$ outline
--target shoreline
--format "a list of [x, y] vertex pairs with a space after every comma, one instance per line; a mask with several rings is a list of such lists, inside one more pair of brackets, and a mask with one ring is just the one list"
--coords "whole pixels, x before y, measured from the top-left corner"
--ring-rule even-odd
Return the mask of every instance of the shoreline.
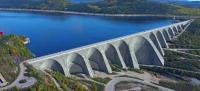
[[27, 9], [13, 8], [0, 8], [0, 11], [18, 11], [33, 12], [39, 12], [54, 13], [68, 14], [81, 15], [96, 16], [101, 16], [116, 17], [156, 17], [171, 18], [175, 16], [176, 15], [167, 15], [153, 14], [110, 14], [96, 13], [79, 12], [75, 11], [67, 11], [53, 10], [46, 10], [32, 9]]

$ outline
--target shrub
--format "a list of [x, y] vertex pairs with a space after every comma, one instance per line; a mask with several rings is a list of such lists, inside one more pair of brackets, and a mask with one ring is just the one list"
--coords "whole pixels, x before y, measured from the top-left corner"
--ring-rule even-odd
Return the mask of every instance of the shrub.
[[105, 84], [108, 83], [111, 79], [107, 77], [105, 78], [95, 77], [97, 78], [91, 78], [94, 80], [98, 82], [105, 83]]
[[22, 80], [20, 80], [19, 83], [24, 83], [28, 82], [24, 79]]

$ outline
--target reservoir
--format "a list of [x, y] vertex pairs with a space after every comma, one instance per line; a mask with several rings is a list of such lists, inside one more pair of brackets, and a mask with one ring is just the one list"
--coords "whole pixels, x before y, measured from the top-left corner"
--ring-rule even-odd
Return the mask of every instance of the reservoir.
[[53, 53], [70, 49], [86, 45], [103, 41], [110, 39], [119, 37], [139, 32], [146, 30], [155, 28], [168, 25], [172, 23], [172, 19], [138, 19], [131, 17], [110, 17], [96, 16], [74, 15], [63, 14], [47, 13], [40, 13], [22, 12], [0, 11], [0, 31], [2, 31], [6, 34], [12, 34], [23, 35], [29, 37], [31, 42], [26, 46], [37, 56], [41, 56]]

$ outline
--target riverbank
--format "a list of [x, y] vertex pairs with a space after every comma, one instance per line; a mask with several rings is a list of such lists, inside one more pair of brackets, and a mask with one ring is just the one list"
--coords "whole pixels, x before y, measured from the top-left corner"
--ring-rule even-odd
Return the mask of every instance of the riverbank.
[[70, 14], [81, 15], [96, 16], [103, 16], [118, 17], [156, 17], [171, 18], [175, 16], [173, 15], [167, 15], [153, 14], [109, 14], [95, 13], [80, 12], [74, 11], [67, 11], [53, 10], [46, 10], [32, 9], [24, 9], [10, 8], [0, 8], [0, 11], [18, 11], [33, 12], [42, 12], [51, 13], [55, 13]]

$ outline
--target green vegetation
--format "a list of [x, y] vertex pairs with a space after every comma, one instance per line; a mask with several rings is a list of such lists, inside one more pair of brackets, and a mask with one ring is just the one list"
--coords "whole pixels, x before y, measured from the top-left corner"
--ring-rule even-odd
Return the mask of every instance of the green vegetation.
[[169, 73], [172, 74], [178, 75], [181, 76], [192, 77], [196, 78], [200, 80], [200, 73], [198, 72], [184, 70], [175, 68], [168, 68], [162, 67], [164, 68], [160, 67], [148, 67], [142, 66], [141, 68], [145, 70], [151, 71], [154, 72], [165, 75]]
[[19, 8], [34, 9], [44, 9], [59, 10], [64, 10], [66, 6], [70, 4], [67, 0], [0, 0], [0, 7], [5, 8]]
[[[166, 14], [170, 14], [176, 12], [173, 10], [177, 8], [171, 7], [169, 6], [171, 5], [167, 5], [154, 2], [150, 2], [146, 0], [105, 0], [100, 2], [89, 4], [83, 4], [71, 5], [73, 6], [68, 8], [71, 10], [86, 12], [90, 12], [105, 13], [127, 13], [136, 14], [140, 13], [145, 14], [154, 14], [159, 13]], [[92, 6], [94, 7], [89, 7]], [[95, 7], [97, 8], [94, 8]]]
[[159, 85], [173, 89], [176, 91], [200, 91], [200, 86], [196, 85], [195, 86], [188, 83], [189, 82], [181, 81], [176, 82], [164, 81], [160, 81]]
[[[52, 72], [54, 73], [50, 73], [58, 82], [61, 86], [61, 88], [65, 91], [89, 91], [87, 90], [92, 91], [102, 91], [104, 88], [104, 86], [90, 81], [81, 79], [78, 79], [74, 77], [67, 77], [62, 74], [59, 72]], [[109, 79], [105, 79], [105, 81], [107, 80]]]
[[121, 66], [116, 64], [111, 64], [111, 68], [113, 71], [120, 72], [123, 70]]
[[191, 50], [189, 51], [185, 51], [186, 53], [190, 53], [196, 55], [200, 55], [200, 50]]
[[[54, 72], [47, 72], [50, 74], [55, 78], [58, 83], [64, 91], [103, 91], [104, 87], [103, 85], [95, 83], [94, 82], [82, 79], [78, 79], [74, 77], [67, 77], [62, 74], [62, 73], [56, 71]], [[27, 68], [27, 73], [24, 75], [31, 77], [33, 77], [37, 79], [37, 83], [34, 85], [28, 88], [24, 89], [20, 89], [16, 87], [12, 89], [8, 90], [11, 91], [59, 91], [59, 90], [54, 83], [51, 78], [47, 75], [46, 75], [42, 72], [33, 68], [31, 65], [25, 63], [25, 65]], [[105, 77], [104, 82], [108, 81], [108, 78], [106, 78]], [[19, 81], [23, 83], [26, 80], [23, 80]]]
[[128, 69], [129, 71], [133, 71], [139, 73], [143, 73], [145, 72], [141, 69], [129, 68]]
[[200, 62], [196, 60], [200, 59], [198, 57], [190, 56], [183, 54], [175, 52], [169, 51], [165, 51], [166, 55], [165, 53], [165, 66], [176, 68], [188, 70], [193, 71], [200, 72], [199, 70], [200, 68]]
[[178, 11], [173, 13], [173, 14], [178, 15], [193, 15], [191, 16], [196, 15], [200, 15], [200, 9], [194, 8], [189, 8], [181, 6], [173, 5], [172, 4], [172, 8], [173, 6], [177, 9], [174, 10]]
[[89, 91], [103, 91], [104, 89], [104, 85], [95, 83], [91, 81], [85, 80], [81, 80], [82, 84], [86, 85], [89, 89]]
[[200, 19], [196, 19], [195, 21], [191, 23], [191, 24], [188, 28], [187, 30], [189, 31], [184, 32], [177, 40], [173, 42], [176, 46], [176, 47], [181, 48], [200, 48], [200, 40], [199, 42], [200, 38]]
[[65, 91], [87, 91], [87, 88], [82, 84], [81, 84], [79, 80], [75, 78], [70, 78], [66, 77], [62, 74], [59, 72], [54, 72], [50, 74], [54, 75], [53, 76], [58, 82], [61, 86], [61, 88]]
[[98, 2], [94, 3], [78, 4], [72, 4], [72, 5], [67, 7], [69, 11], [70, 10], [75, 11], [98, 13], [109, 13], [116, 14], [114, 13], [135, 14], [157, 14], [174, 15], [200, 15], [200, 9], [190, 8], [188, 8], [181, 6], [176, 5], [168, 4], [153, 2], [152, 2], [148, 0], [105, 0]]
[[[166, 66], [176, 68], [188, 70], [192, 71], [199, 72], [200, 66], [199, 57], [191, 56], [183, 54], [170, 51], [165, 51], [166, 55], [165, 56], [166, 64], [165, 62]], [[198, 19], [194, 21], [188, 28], [186, 32], [181, 35], [178, 39], [172, 42], [175, 46], [171, 46], [171, 47], [176, 48], [199, 48], [200, 44], [200, 19]], [[194, 54], [199, 55], [199, 51], [197, 50], [195, 51], [187, 51], [185, 52], [190, 53]]]
[[82, 12], [99, 13], [109, 13], [114, 14], [118, 13], [123, 14], [153, 14], [172, 15], [200, 15], [200, 9], [194, 8], [189, 8], [187, 7], [170, 4], [159, 3], [157, 2], [152, 2], [148, 0], [105, 0], [97, 2], [91, 3], [78, 3], [80, 4], [71, 3], [67, 0], [22, 0], [18, 1], [8, 0], [0, 0], [0, 7], [3, 8], [20, 8], [33, 9], [52, 10], [65, 10]]
[[[166, 67], [141, 67], [146, 70], [164, 75], [175, 77], [176, 80], [179, 80], [175, 82], [167, 81], [161, 81], [159, 85], [173, 89], [177, 91], [198, 91], [200, 90], [200, 86], [191, 84], [187, 81], [185, 81], [183, 77], [187, 77], [196, 78], [199, 80], [200, 80], [200, 73], [199, 68], [200, 70], [200, 64], [199, 57], [197, 57], [190, 55], [183, 54], [167, 50], [165, 52], [165, 66], [168, 66]], [[197, 19], [189, 26], [186, 32], [181, 35], [178, 39], [172, 42], [173, 45], [169, 47], [174, 48], [200, 48], [199, 45], [200, 47], [200, 19]], [[195, 50], [193, 51], [185, 51], [185, 52], [194, 54], [199, 55], [199, 51]]]
[[100, 82], [106, 84], [111, 80], [111, 79], [107, 77], [105, 78], [98, 77], [94, 78], [91, 78], [94, 80], [98, 82]]
[[19, 69], [18, 70], [18, 65], [21, 61], [32, 58], [32, 54], [31, 53], [23, 43], [23, 40], [22, 42], [21, 37], [14, 35], [4, 35], [6, 36], [1, 36], [0, 39], [0, 72], [5, 78], [8, 82], [9, 82], [13, 81], [16, 77], [18, 73]]
[[195, 59], [199, 59], [199, 57], [194, 56], [180, 53], [172, 51], [167, 50], [165, 51], [166, 55], [165, 53], [165, 59], [170, 61], [171, 59], [171, 61], [181, 59], [179, 58], [184, 58]]
[[[200, 15], [200, 9], [193, 9], [175, 5], [155, 3], [156, 2], [151, 2], [144, 0], [105, 0], [97, 3], [85, 4], [71, 4], [64, 0], [50, 0], [34, 1], [22, 0], [18, 1], [8, 0], [0, 0], [0, 7], [9, 8], [21, 8], [40, 9], [63, 10], [66, 8], [69, 10], [85, 12], [100, 13], [110, 13], [139, 14], [154, 14], [177, 15]], [[25, 37], [21, 37], [13, 35], [9, 35], [0, 37], [0, 73], [4, 76], [6, 80], [10, 82], [14, 80], [17, 75], [19, 70], [17, 66], [22, 61], [27, 59], [32, 58], [32, 54], [26, 47], [23, 43]], [[174, 52], [169, 51], [165, 51], [166, 55], [165, 54], [166, 64], [167, 68], [157, 67], [141, 67], [143, 69], [155, 72], [162, 74], [168, 74], [168, 73], [180, 76], [192, 77], [196, 78], [200, 80], [200, 62], [198, 61], [198, 57], [191, 56]], [[66, 77], [62, 74], [58, 72], [49, 73], [56, 79], [56, 81], [60, 84], [62, 89], [65, 91], [102, 91], [104, 88], [104, 86], [90, 81], [76, 78]], [[198, 19], [193, 22], [185, 33], [176, 40], [172, 42], [174, 48], [200, 48], [200, 19]], [[35, 85], [31, 87], [23, 90], [28, 91], [58, 91], [58, 89], [53, 82], [50, 77], [26, 64], [28, 68], [26, 73], [23, 75], [35, 77], [38, 81]], [[160, 85], [174, 89], [178, 91], [189, 91], [187, 90], [195, 91], [200, 91], [200, 86], [194, 86], [186, 82], [182, 81], [174, 83], [172, 82], [161, 81]], [[112, 79], [109, 78], [93, 78], [93, 80], [106, 84]], [[123, 70], [121, 66], [113, 64], [115, 65], [111, 65], [112, 70], [117, 72], [121, 72]], [[189, 53], [200, 55], [200, 51], [186, 51]], [[134, 71], [140, 73], [144, 71], [131, 68], [127, 70]], [[20, 91], [17, 87], [10, 90]], [[24, 83], [27, 80], [21, 80], [20, 83]], [[168, 68], [168, 67], [172, 67], [173, 68]]]

